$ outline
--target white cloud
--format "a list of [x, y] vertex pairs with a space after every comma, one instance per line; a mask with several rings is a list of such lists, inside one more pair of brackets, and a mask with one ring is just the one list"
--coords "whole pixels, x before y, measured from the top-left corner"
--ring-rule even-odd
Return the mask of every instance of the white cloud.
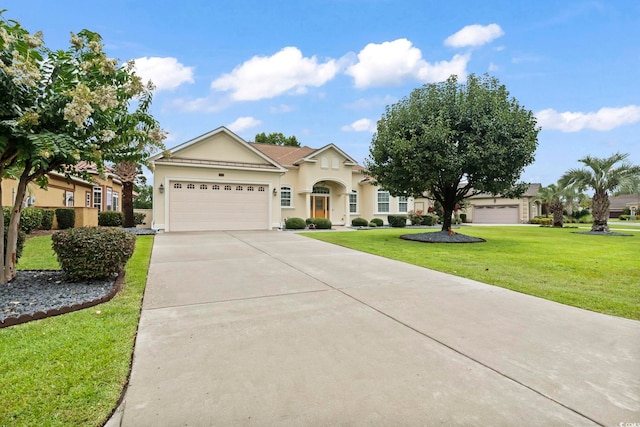
[[180, 63], [176, 58], [170, 57], [143, 57], [135, 59], [135, 70], [138, 75], [141, 76], [144, 82], [151, 80], [156, 87], [156, 91], [169, 90], [175, 89], [184, 83], [194, 83], [192, 67], [187, 67]]
[[349, 125], [342, 126], [341, 129], [342, 131], [351, 132], [349, 131], [362, 132], [368, 132], [373, 133], [377, 131], [377, 126], [375, 122], [366, 118], [357, 120]]
[[347, 68], [346, 73], [354, 78], [356, 87], [363, 88], [373, 86], [379, 86], [398, 85], [408, 79], [415, 79], [424, 83], [428, 83], [446, 80], [452, 73], [461, 76], [466, 76], [466, 65], [470, 58], [469, 54], [463, 55], [456, 55], [449, 61], [442, 61], [432, 64], [423, 59], [420, 49], [414, 47], [410, 41], [405, 38], [379, 44], [370, 43], [357, 54], [358, 62]]
[[564, 132], [577, 132], [584, 129], [590, 129], [600, 131], [607, 131], [625, 125], [640, 122], [640, 106], [633, 105], [616, 108], [605, 107], [595, 112], [564, 112], [560, 113], [553, 109], [546, 109], [535, 114], [539, 124], [543, 129], [554, 130], [558, 130]]
[[339, 70], [338, 62], [332, 59], [320, 64], [315, 56], [309, 58], [303, 57], [301, 51], [295, 47], [285, 47], [272, 56], [255, 56], [237, 67], [230, 73], [225, 74], [212, 82], [211, 87], [219, 91], [231, 91], [231, 99], [238, 101], [256, 100], [274, 97], [290, 91], [297, 94], [306, 93], [308, 86], [318, 87], [333, 79]]
[[489, 65], [488, 70], [492, 72], [494, 71], [498, 71], [500, 68], [500, 67], [492, 62]]
[[385, 95], [384, 97], [376, 96], [368, 98], [361, 98], [351, 103], [345, 104], [345, 108], [356, 110], [379, 109], [379, 107], [383, 107], [397, 102], [397, 98], [390, 95]]
[[448, 46], [455, 47], [480, 46], [490, 42], [504, 35], [504, 32], [498, 24], [493, 23], [486, 26], [484, 26], [477, 24], [466, 26], [454, 34], [445, 39], [444, 44]]
[[249, 116], [245, 117], [240, 117], [231, 123], [225, 126], [229, 129], [234, 132], [241, 132], [245, 130], [259, 126], [262, 122], [259, 120]]
[[275, 106], [271, 106], [269, 109], [270, 112], [274, 114], [283, 113], [287, 113], [293, 111], [294, 109], [291, 105], [282, 104]]

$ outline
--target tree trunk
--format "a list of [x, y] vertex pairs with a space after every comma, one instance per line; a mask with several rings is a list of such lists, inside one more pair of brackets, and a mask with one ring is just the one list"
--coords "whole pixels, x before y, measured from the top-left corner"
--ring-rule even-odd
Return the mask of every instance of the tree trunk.
[[17, 259], [17, 243], [22, 206], [28, 183], [23, 174], [18, 182], [15, 201], [12, 208], [11, 215], [7, 235], [6, 252], [4, 266], [4, 273], [3, 277], [4, 283], [8, 282], [15, 278], [16, 272], [15, 268]]
[[563, 227], [563, 204], [560, 202], [555, 202], [552, 204], [553, 216], [553, 227]]
[[602, 192], [596, 191], [593, 197], [592, 202], [592, 212], [593, 220], [591, 232], [609, 232], [608, 223], [609, 211], [610, 203], [606, 191]]
[[133, 198], [133, 189], [134, 185], [133, 182], [123, 181], [122, 186], [122, 190], [123, 194], [122, 199], [122, 208], [124, 217], [123, 220], [123, 227], [130, 228], [135, 227], [134, 215]]
[[441, 202], [444, 211], [442, 221], [442, 231], [450, 232], [452, 223], [452, 216], [457, 202], [455, 197], [456, 191], [455, 189], [451, 189], [446, 191]]

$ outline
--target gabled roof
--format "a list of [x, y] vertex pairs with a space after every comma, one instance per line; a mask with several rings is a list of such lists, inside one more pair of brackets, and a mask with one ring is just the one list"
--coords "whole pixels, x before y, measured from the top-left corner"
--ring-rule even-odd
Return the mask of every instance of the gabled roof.
[[[281, 172], [287, 171], [282, 165], [256, 148], [255, 144], [249, 143], [224, 126], [221, 126], [209, 132], [192, 139], [168, 150], [168, 156], [167, 151], [154, 155], [149, 158], [149, 162], [175, 163], [190, 164], [206, 166], [216, 166], [232, 168], [249, 168], [254, 169], [258, 168], [267, 170], [269, 169]], [[228, 136], [237, 143], [242, 145], [265, 161], [265, 164], [245, 163], [241, 163], [224, 161], [191, 159], [182, 159], [172, 158], [172, 156], [187, 148], [211, 137], [221, 133]]]
[[[534, 183], [529, 185], [527, 189], [521, 197], [533, 197], [537, 195], [539, 191], [542, 186], [540, 183]], [[501, 197], [503, 196], [498, 196], [487, 193], [480, 193], [470, 197], [471, 199], [484, 198], [492, 198]]]
[[345, 164], [363, 169], [356, 161], [343, 151], [333, 144], [329, 144], [319, 149], [312, 148], [307, 146], [298, 147], [282, 146], [272, 144], [252, 143], [254, 147], [282, 165], [287, 166], [296, 166], [303, 162], [315, 162], [314, 157], [330, 149], [334, 149], [343, 156], [346, 160]]
[[609, 196], [610, 210], [623, 210], [627, 205], [639, 203], [640, 201], [640, 195], [636, 194], [626, 194], [622, 195], [614, 196]]

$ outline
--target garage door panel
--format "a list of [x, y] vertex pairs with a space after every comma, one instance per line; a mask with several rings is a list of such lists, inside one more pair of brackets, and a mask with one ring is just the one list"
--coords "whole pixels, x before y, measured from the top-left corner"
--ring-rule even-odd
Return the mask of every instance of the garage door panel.
[[[190, 184], [183, 183], [177, 186], [170, 185], [169, 204], [169, 231], [225, 230], [242, 230], [269, 229], [269, 199], [266, 185], [226, 184], [210, 184], [200, 183]], [[253, 187], [253, 191], [248, 191], [249, 187]], [[265, 191], [257, 191], [260, 187]]]
[[517, 206], [474, 206], [473, 215], [473, 223], [499, 224], [519, 224], [519, 211]]

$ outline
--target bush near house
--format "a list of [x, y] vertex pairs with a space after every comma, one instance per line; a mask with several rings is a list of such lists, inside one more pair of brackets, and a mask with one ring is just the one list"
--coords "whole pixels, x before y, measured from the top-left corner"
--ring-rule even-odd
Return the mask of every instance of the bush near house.
[[[44, 210], [39, 208], [26, 207], [22, 209], [19, 226], [20, 230], [27, 234], [31, 233], [34, 230], [41, 227], [42, 219], [43, 221]], [[3, 207], [4, 221], [5, 228], [9, 226], [12, 207]]]
[[311, 229], [313, 224], [313, 228], [318, 229], [331, 229], [332, 225], [331, 221], [327, 219], [323, 218], [309, 218], [310, 222], [308, 223]]
[[59, 231], [52, 235], [52, 247], [66, 276], [73, 281], [108, 278], [120, 272], [134, 252], [136, 236], [125, 230], [108, 227], [82, 227], [74, 229]]
[[438, 222], [438, 216], [433, 214], [427, 214], [422, 216], [422, 225], [431, 226], [436, 225]]
[[388, 222], [391, 227], [404, 227], [406, 226], [407, 216], [405, 215], [388, 215]]
[[465, 213], [460, 213], [460, 219], [462, 223], [466, 223], [467, 221], [467, 214]]
[[618, 219], [622, 221], [629, 221], [631, 218], [631, 216], [627, 214], [623, 214], [619, 215]]
[[117, 227], [122, 226], [123, 220], [123, 216], [121, 212], [113, 211], [102, 211], [104, 212], [99, 212], [98, 217], [98, 225], [100, 226], [113, 227]]
[[545, 226], [551, 226], [553, 223], [553, 218], [549, 217], [540, 216], [536, 216], [531, 220], [531, 224], [539, 224]]
[[384, 225], [384, 223], [382, 219], [378, 218], [373, 218], [370, 222], [372, 225], [373, 223], [375, 227], [376, 226], [380, 227]]
[[364, 218], [359, 217], [357, 218], [353, 218], [351, 222], [352, 226], [359, 226], [359, 227], [363, 226], [367, 226], [369, 225], [369, 221], [368, 221]]
[[75, 210], [67, 208], [59, 208], [55, 210], [55, 214], [57, 221], [59, 230], [62, 230], [72, 228], [75, 226]]
[[48, 209], [43, 209], [42, 212], [42, 219], [40, 227], [44, 230], [51, 230], [53, 225], [54, 216], [55, 214], [54, 210]]
[[285, 221], [285, 225], [286, 229], [305, 229], [307, 224], [306, 224], [305, 220], [301, 218], [294, 217], [292, 218], [287, 218]]
[[137, 225], [141, 225], [145, 224], [145, 222], [146, 214], [139, 212], [134, 212], [134, 224]]

